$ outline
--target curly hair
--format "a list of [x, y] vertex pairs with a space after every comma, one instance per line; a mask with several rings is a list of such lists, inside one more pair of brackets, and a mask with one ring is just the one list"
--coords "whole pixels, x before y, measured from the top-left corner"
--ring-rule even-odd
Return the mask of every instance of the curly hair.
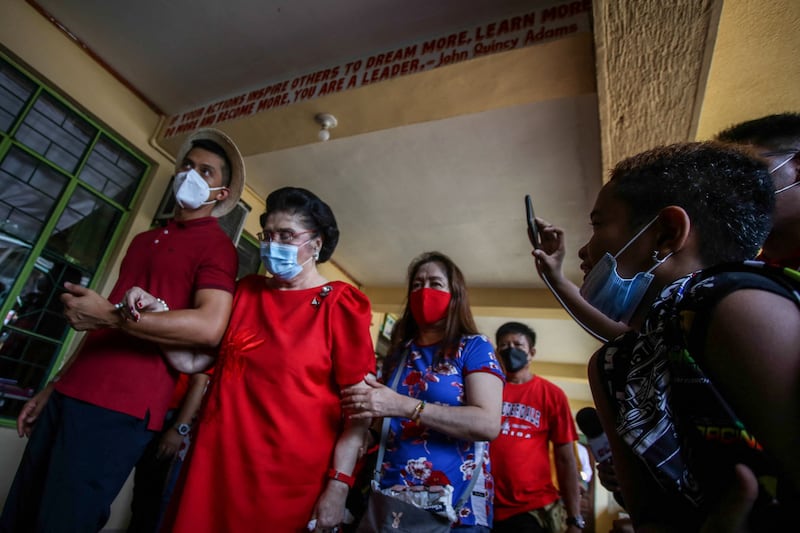
[[653, 149], [624, 160], [614, 168], [608, 185], [612, 194], [628, 206], [630, 229], [638, 229], [654, 217], [663, 208], [672, 205], [682, 207], [688, 214], [699, 239], [701, 260], [709, 265], [724, 262], [745, 260], [755, 256], [771, 229], [771, 217], [774, 204], [773, 185], [765, 163], [735, 146], [711, 142], [696, 143], [680, 143]]
[[323, 242], [319, 255], [318, 263], [323, 263], [330, 258], [338, 243], [339, 237], [339, 231], [337, 223], [331, 208], [312, 192], [304, 188], [292, 187], [284, 187], [271, 192], [266, 199], [266, 212], [261, 215], [260, 219], [262, 227], [264, 226], [268, 215], [275, 212], [286, 212], [290, 214], [298, 215], [307, 228], [314, 231], [316, 235], [321, 237]]

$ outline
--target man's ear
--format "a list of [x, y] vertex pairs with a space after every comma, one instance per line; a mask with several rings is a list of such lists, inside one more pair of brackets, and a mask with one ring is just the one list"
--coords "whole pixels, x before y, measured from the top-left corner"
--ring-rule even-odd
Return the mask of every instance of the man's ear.
[[672, 205], [663, 208], [658, 215], [657, 224], [658, 233], [656, 240], [657, 250], [661, 259], [670, 253], [675, 253], [686, 247], [691, 231], [691, 220], [688, 214], [682, 207]]
[[217, 193], [215, 197], [216, 201], [220, 202], [224, 200], [229, 196], [230, 192], [229, 188], [226, 187], [215, 192]]
[[529, 351], [529, 359], [532, 360], [535, 356], [536, 352], [536, 348], [535, 347], [531, 347]]

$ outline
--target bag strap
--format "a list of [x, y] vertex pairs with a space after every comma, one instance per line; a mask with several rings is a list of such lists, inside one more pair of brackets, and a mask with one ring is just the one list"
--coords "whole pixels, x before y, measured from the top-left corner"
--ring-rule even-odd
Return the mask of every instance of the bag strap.
[[700, 285], [711, 277], [715, 277], [715, 282], [705, 287], [699, 300], [694, 298], [682, 299], [678, 304], [678, 311], [689, 309], [697, 314], [696, 318], [689, 324], [683, 322], [679, 324], [686, 337], [687, 347], [695, 353], [701, 353], [706, 331], [711, 319], [710, 311], [718, 301], [736, 290], [747, 289], [755, 289], [774, 293], [793, 301], [800, 310], [800, 273], [788, 267], [776, 267], [753, 259], [740, 262], [725, 263], [704, 269], [690, 280], [687, 289]]
[[[479, 476], [479, 469], [482, 468], [484, 456], [483, 450], [482, 441], [474, 441], [475, 451], [475, 467], [470, 481], [458, 500], [453, 507], [456, 513], [463, 507], [470, 495], [476, 483]], [[380, 445], [376, 459], [376, 464], [373, 476], [373, 482], [378, 487], [382, 476], [382, 467], [383, 459], [385, 454], [386, 442], [392, 417], [384, 417], [382, 425]], [[410, 348], [406, 347], [402, 354], [389, 387], [396, 392], [399, 380], [405, 366]]]
[[[384, 417], [382, 425], [380, 445], [376, 459], [376, 464], [373, 476], [373, 480], [377, 486], [381, 480], [383, 458], [385, 453], [386, 440], [387, 440], [391, 417]], [[403, 370], [406, 365], [407, 358], [410, 348], [406, 347], [401, 356], [398, 364], [395, 368], [395, 371], [391, 383], [388, 387], [396, 392], [399, 380]]]

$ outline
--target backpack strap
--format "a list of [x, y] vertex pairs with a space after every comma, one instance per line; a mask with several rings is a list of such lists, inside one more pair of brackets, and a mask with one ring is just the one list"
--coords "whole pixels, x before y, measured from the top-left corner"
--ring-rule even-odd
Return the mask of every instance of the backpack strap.
[[791, 299], [800, 310], [800, 272], [789, 268], [769, 265], [759, 261], [750, 260], [741, 262], [726, 263], [702, 270], [694, 277], [686, 288], [687, 295], [678, 305], [679, 312], [690, 311], [694, 313], [694, 321], [681, 323], [690, 349], [694, 353], [702, 353], [702, 343], [709, 325], [713, 309], [724, 297], [738, 290], [745, 289], [755, 289], [769, 292]]

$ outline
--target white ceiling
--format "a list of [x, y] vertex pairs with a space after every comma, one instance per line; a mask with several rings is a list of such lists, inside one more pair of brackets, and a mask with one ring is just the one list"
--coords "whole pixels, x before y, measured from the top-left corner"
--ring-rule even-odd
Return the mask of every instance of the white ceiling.
[[[463, 269], [474, 287], [531, 287], [535, 278], [526, 231], [523, 196], [531, 193], [538, 216], [562, 222], [570, 235], [583, 234], [588, 226], [588, 211], [598, 187], [597, 173], [588, 171], [599, 168], [598, 151], [578, 151], [576, 143], [597, 146], [596, 105], [593, 96], [583, 97], [514, 107], [392, 129], [249, 157], [248, 172], [260, 174], [257, 183], [251, 179], [251, 185], [262, 194], [284, 185], [304, 186], [325, 198], [348, 198], [346, 206], [336, 211], [343, 237], [335, 255], [338, 263], [355, 278], [372, 286], [389, 286], [402, 283], [409, 259], [421, 251], [436, 249], [450, 255]], [[570, 269], [577, 269], [577, 255], [569, 258]], [[581, 211], [586, 214], [574, 217], [563, 214]]]
[[[333, 260], [364, 287], [402, 286], [408, 262], [422, 251], [438, 249], [457, 261], [472, 287], [526, 288], [542, 286], [534, 271], [524, 224], [523, 195], [532, 194], [537, 214], [566, 228], [570, 246], [565, 270], [574, 281], [581, 279], [575, 252], [588, 236], [588, 213], [601, 181], [598, 115], [595, 93], [549, 97], [490, 102], [478, 113], [470, 102], [446, 102], [456, 108], [445, 117], [417, 118], [362, 129], [363, 133], [343, 136], [351, 116], [338, 116], [340, 125], [326, 144], [310, 136], [307, 144], [273, 151], [267, 138], [258, 149], [262, 129], [238, 130], [234, 138], [257, 148], [245, 150], [248, 185], [262, 198], [277, 186], [292, 185], [310, 188], [333, 207], [343, 233]], [[412, 0], [262, 1], [258, 0], [109, 2], [105, 0], [81, 0], [80, 5], [52, 0], [38, 0], [39, 5], [162, 112], [170, 116], [297, 75], [425, 39], [559, 3], [534, 0]], [[381, 123], [380, 109], [394, 112], [390, 98], [376, 106], [355, 100], [363, 121]], [[536, 73], [530, 93], [561, 75], [557, 69]], [[364, 98], [364, 90], [340, 93], [339, 97]], [[480, 83], [502, 85], [502, 74]], [[395, 79], [381, 83], [391, 87]]]

